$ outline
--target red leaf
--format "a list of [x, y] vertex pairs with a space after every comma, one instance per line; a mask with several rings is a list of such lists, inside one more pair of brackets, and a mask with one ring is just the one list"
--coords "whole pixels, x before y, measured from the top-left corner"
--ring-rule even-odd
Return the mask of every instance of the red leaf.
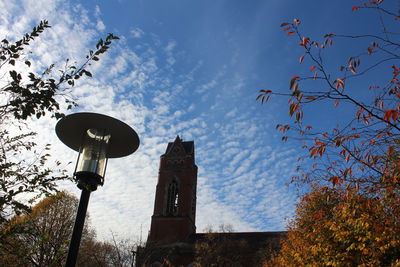
[[315, 169], [317, 167], [317, 163], [315, 163], [311, 166]]
[[334, 105], [336, 108], [339, 104], [339, 99], [335, 99], [334, 104]]
[[343, 182], [343, 181], [340, 177], [336, 176], [331, 176], [333, 177], [330, 177], [331, 182], [332, 181], [333, 186], [337, 185], [338, 184], [342, 184]]
[[283, 27], [290, 24], [286, 22], [284, 23], [283, 23], [279, 26], [281, 27]]
[[298, 45], [303, 46], [305, 47], [308, 43], [309, 41], [309, 38], [303, 37], [302, 40], [302, 42]]
[[358, 119], [363, 110], [363, 107], [360, 107], [360, 108], [357, 112], [356, 117], [357, 115]]
[[287, 35], [290, 36], [294, 34], [296, 32], [292, 31], [290, 32], [288, 32]]
[[297, 91], [299, 84], [297, 83], [295, 83], [293, 87], [293, 91]]
[[314, 147], [311, 149], [310, 157], [314, 156], [318, 151], [318, 149]]
[[373, 139], [372, 138], [369, 142], [370, 145], [374, 145], [376, 141]]
[[312, 215], [313, 219], [318, 219], [322, 217], [325, 213], [324, 211], [320, 211]]
[[334, 83], [335, 85], [336, 83], [336, 89], [343, 88], [344, 90], [344, 80], [343, 78], [339, 78], [335, 80]]
[[290, 88], [291, 90], [295, 82], [299, 77], [300, 76], [296, 75], [292, 77], [290, 81]]
[[310, 71], [312, 71], [317, 67], [314, 65], [310, 67]]
[[304, 59], [304, 55], [302, 56], [301, 56], [299, 60], [300, 64], [302, 63]]
[[335, 36], [335, 34], [331, 33], [327, 34], [325, 34], [324, 38], [327, 38]]
[[266, 94], [268, 93], [272, 93], [272, 90], [260, 90], [260, 92], [262, 92]]
[[398, 111], [396, 110], [387, 110], [385, 111], [384, 120], [389, 121], [390, 121], [391, 118], [394, 121], [396, 121], [398, 117]]
[[373, 50], [372, 47], [369, 47], [367, 48], [369, 56], [371, 53], [372, 55]]
[[284, 31], [287, 31], [294, 28], [290, 26], [285, 28], [284, 27]]
[[272, 92], [272, 90], [260, 90], [260, 93], [262, 93], [258, 95], [256, 99], [257, 100], [261, 98], [261, 103], [268, 102], [268, 101], [270, 97], [269, 93], [270, 95]]
[[359, 9], [359, 6], [354, 6], [352, 9], [352, 11], [357, 11], [355, 10]]

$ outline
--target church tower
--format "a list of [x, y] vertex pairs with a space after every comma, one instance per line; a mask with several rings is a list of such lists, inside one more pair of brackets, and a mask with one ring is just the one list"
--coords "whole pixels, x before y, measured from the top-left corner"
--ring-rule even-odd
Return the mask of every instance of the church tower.
[[152, 217], [150, 233], [149, 232], [148, 243], [159, 243], [157, 244], [180, 242], [187, 240], [190, 235], [196, 232], [195, 222], [196, 204], [197, 168], [195, 162], [194, 141], [184, 142], [177, 136], [174, 142], [168, 144], [165, 154], [161, 156], [160, 163], [158, 181], [156, 189], [154, 212]]

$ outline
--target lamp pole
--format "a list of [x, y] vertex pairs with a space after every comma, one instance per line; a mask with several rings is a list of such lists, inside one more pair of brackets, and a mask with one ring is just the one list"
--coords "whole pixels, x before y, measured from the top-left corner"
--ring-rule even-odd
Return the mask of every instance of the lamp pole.
[[94, 113], [77, 113], [66, 116], [56, 124], [56, 133], [60, 140], [66, 145], [79, 153], [77, 162], [74, 173], [74, 178], [77, 182], [77, 186], [82, 190], [70, 244], [65, 267], [74, 267], [76, 263], [85, 220], [89, 200], [91, 192], [96, 190], [98, 186], [104, 184], [104, 179], [108, 158], [114, 158], [123, 157], [131, 154], [137, 150], [139, 146], [139, 138], [136, 132], [129, 126], [121, 121], [105, 115]]
[[89, 200], [91, 191], [84, 189], [83, 189], [81, 193], [81, 195], [74, 226], [70, 243], [70, 245], [66, 262], [66, 267], [71, 267], [75, 266], [79, 249], [82, 234], [86, 215]]

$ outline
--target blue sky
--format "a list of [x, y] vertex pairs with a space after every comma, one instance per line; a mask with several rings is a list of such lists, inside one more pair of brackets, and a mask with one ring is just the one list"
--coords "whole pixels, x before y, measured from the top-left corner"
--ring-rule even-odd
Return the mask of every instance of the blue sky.
[[[283, 22], [299, 18], [307, 35], [318, 38], [329, 32], [351, 33], [374, 29], [370, 13], [352, 12], [351, 8], [361, 1], [269, 0], [240, 1], [236, 0], [160, 0], [100, 1], [34, 0], [0, 3], [0, 36], [13, 39], [28, 31], [42, 19], [48, 20], [52, 26], [32, 47], [33, 54], [38, 56], [33, 68], [39, 71], [52, 63], [61, 64], [67, 57], [79, 61], [98, 39], [111, 32], [121, 38], [103, 58], [91, 68], [95, 78], [82, 80], [70, 93], [78, 98], [80, 106], [72, 112], [87, 111], [103, 113], [124, 120], [137, 131], [141, 140], [141, 146], [135, 154], [122, 159], [110, 160], [104, 187], [93, 193], [89, 206], [91, 222], [96, 228], [99, 237], [107, 239], [113, 233], [130, 239], [146, 238], [152, 216], [159, 156], [165, 152], [166, 145], [179, 135], [185, 140], [195, 140], [198, 171], [197, 231], [201, 232], [209, 225], [231, 224], [236, 231], [272, 231], [285, 229], [286, 219], [292, 217], [297, 199], [296, 188], [285, 185], [294, 173], [297, 158], [301, 152], [296, 143], [281, 143], [281, 136], [275, 129], [275, 124], [289, 121], [286, 99], [275, 98], [267, 105], [261, 105], [255, 101], [259, 89], [268, 89], [287, 93], [290, 78], [295, 75], [308, 72], [307, 61], [301, 69], [298, 63], [301, 52], [295, 39], [287, 36], [279, 26]], [[76, 158], [76, 154], [60, 144], [54, 133], [55, 121], [46, 118], [32, 123], [31, 128], [40, 132], [39, 143], [50, 142], [53, 146], [53, 156], [67, 162]], [[305, 113], [309, 119], [321, 126], [327, 125], [329, 111]], [[350, 56], [340, 44], [329, 59], [329, 63], [335, 63]], [[61, 184], [62, 188], [79, 195], [79, 190], [70, 184]]]

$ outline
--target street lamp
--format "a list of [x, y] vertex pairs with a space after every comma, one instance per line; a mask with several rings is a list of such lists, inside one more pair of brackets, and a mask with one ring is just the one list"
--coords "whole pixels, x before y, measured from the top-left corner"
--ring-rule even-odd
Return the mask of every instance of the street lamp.
[[108, 158], [114, 158], [123, 157], [131, 154], [137, 150], [139, 146], [139, 138], [136, 132], [128, 125], [114, 118], [101, 114], [84, 112], [72, 114], [65, 117], [58, 122], [56, 126], [56, 133], [59, 139], [66, 145], [79, 153], [77, 162], [74, 173], [74, 178], [77, 182], [77, 186], [82, 190], [76, 218], [70, 244], [66, 265], [67, 267], [71, 267], [75, 266], [85, 219], [90, 193], [96, 190], [98, 186], [104, 184], [104, 179]]

